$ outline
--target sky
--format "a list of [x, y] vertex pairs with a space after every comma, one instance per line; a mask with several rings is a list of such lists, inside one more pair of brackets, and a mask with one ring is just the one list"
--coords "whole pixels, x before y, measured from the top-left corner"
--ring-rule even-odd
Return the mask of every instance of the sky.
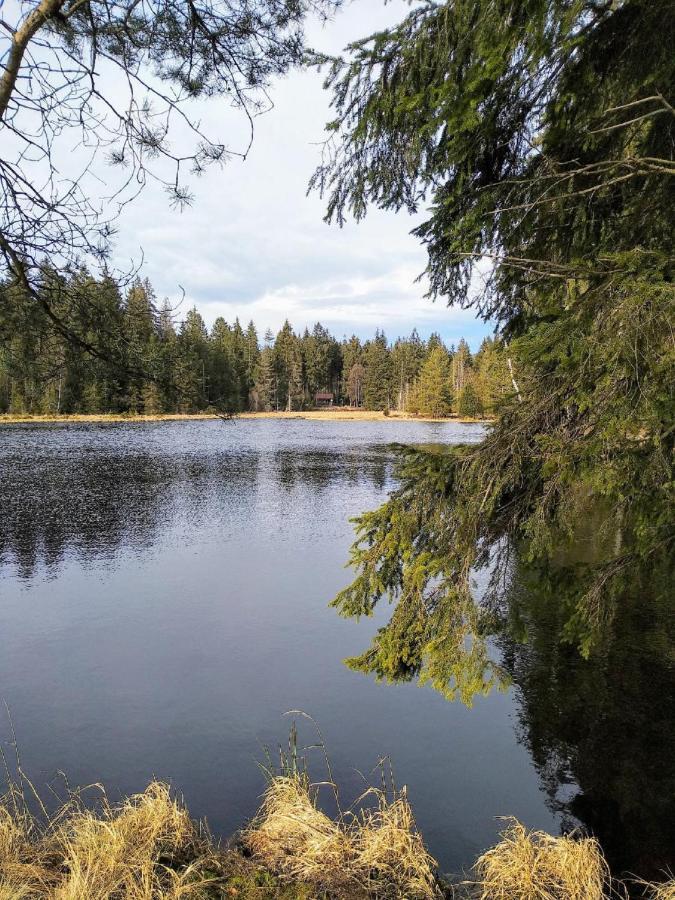
[[[316, 193], [306, 197], [307, 183], [320, 159], [325, 123], [330, 119], [329, 94], [322, 89], [322, 75], [314, 71], [296, 71], [272, 83], [273, 109], [256, 120], [254, 142], [247, 160], [232, 159], [223, 168], [214, 167], [190, 185], [195, 197], [193, 205], [182, 212], [170, 209], [166, 192], [152, 184], [121, 216], [115, 254], [118, 267], [128, 270], [130, 261], [144, 260], [142, 274], [150, 279], [160, 301], [166, 296], [174, 303], [185, 293], [178, 316], [195, 304], [209, 326], [220, 315], [231, 323], [238, 316], [244, 324], [253, 318], [261, 336], [268, 327], [276, 332], [287, 318], [298, 332], [320, 320], [338, 339], [353, 333], [367, 339], [380, 327], [390, 339], [409, 334], [415, 326], [424, 339], [435, 330], [451, 345], [463, 335], [474, 349], [491, 329], [466, 312], [424, 298], [425, 282], [415, 282], [426, 265], [426, 253], [410, 231], [417, 221], [405, 213], [371, 211], [364, 221], [341, 227], [323, 222], [324, 202]], [[410, 7], [402, 0], [353, 0], [327, 25], [311, 20], [307, 31], [308, 43], [316, 49], [337, 53], [350, 41], [398, 21]], [[203, 128], [236, 149], [247, 144], [247, 122], [222, 100], [212, 100], [198, 110]]]

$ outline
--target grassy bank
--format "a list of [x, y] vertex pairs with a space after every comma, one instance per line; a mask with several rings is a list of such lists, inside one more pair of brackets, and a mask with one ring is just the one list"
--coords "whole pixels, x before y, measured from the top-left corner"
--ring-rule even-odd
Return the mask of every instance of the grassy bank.
[[[236, 896], [242, 900], [360, 900], [430, 900], [451, 896], [489, 900], [601, 900], [611, 895], [608, 871], [595, 840], [528, 832], [515, 821], [508, 822], [500, 842], [478, 859], [472, 871], [452, 888], [440, 880], [416, 826], [404, 791], [390, 798], [375, 790], [364, 808], [330, 819], [320, 811], [305, 775], [297, 774], [272, 778], [257, 817], [230, 848], [220, 847], [163, 784], [152, 783], [145, 792], [114, 806], [102, 798], [95, 812], [85, 808], [75, 795], [52, 817], [30, 815], [25, 796], [15, 785], [0, 802], [0, 900], [212, 900]], [[644, 885], [644, 896], [656, 900], [674, 900], [675, 882], [660, 886]]]
[[[468, 424], [487, 421], [468, 418], [451, 417], [442, 419], [418, 416], [392, 411], [385, 416], [385, 412], [340, 407], [329, 409], [290, 412], [282, 411], [260, 412], [248, 412], [237, 414], [235, 419], [272, 419], [338, 421], [388, 421], [455, 422]], [[219, 420], [219, 416], [211, 413], [142, 415], [130, 414], [66, 414], [62, 415], [50, 414], [39, 415], [25, 414], [0, 414], [0, 424], [39, 423], [94, 423], [182, 421]]]

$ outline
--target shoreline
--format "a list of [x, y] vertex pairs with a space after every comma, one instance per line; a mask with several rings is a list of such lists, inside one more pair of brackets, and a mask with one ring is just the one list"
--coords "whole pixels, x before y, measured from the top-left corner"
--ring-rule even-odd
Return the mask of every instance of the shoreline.
[[557, 835], [530, 829], [513, 817], [505, 818], [497, 842], [477, 856], [467, 870], [455, 874], [443, 873], [427, 848], [404, 789], [398, 793], [371, 788], [377, 797], [377, 809], [362, 808], [352, 823], [327, 816], [318, 805], [308, 776], [287, 769], [270, 776], [258, 813], [225, 843], [213, 838], [205, 821], [194, 820], [184, 802], [167, 784], [153, 780], [144, 791], [111, 803], [104, 792], [97, 810], [85, 805], [75, 790], [43, 825], [23, 800], [24, 779], [9, 783], [10, 792], [0, 799], [4, 842], [0, 846], [3, 898], [108, 897], [117, 896], [181, 898], [185, 900], [223, 900], [224, 896], [252, 900], [370, 900], [387, 897], [391, 900], [501, 900], [517, 896], [522, 900], [576, 898], [597, 900], [638, 895], [646, 900], [667, 900], [672, 897], [675, 883], [665, 870], [661, 882], [614, 879], [597, 839], [583, 834]]
[[[435, 423], [453, 422], [460, 424], [488, 424], [493, 420], [488, 418], [480, 419], [453, 416], [441, 418], [418, 416], [406, 413], [392, 412], [386, 415], [381, 411], [354, 409], [342, 407], [329, 410], [321, 410], [253, 412], [235, 413], [232, 420], [277, 419], [281, 420], [348, 421], [416, 422]], [[205, 421], [222, 419], [218, 414], [204, 412], [191, 414], [172, 413], [147, 415], [118, 413], [68, 414], [0, 414], [0, 425], [65, 423], [82, 424], [171, 422], [176, 421]]]

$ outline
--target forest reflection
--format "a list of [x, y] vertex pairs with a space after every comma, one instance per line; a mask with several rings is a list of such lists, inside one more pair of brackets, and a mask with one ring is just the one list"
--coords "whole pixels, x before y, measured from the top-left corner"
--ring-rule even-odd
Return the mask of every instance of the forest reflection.
[[38, 568], [53, 569], [72, 553], [87, 561], [113, 557], [120, 548], [149, 549], [168, 528], [210, 524], [215, 527], [252, 511], [274, 501], [274, 493], [283, 493], [286, 504], [295, 490], [317, 492], [342, 485], [346, 490], [364, 481], [382, 490], [391, 471], [392, 454], [385, 445], [372, 445], [351, 452], [286, 449], [258, 451], [249, 447], [216, 452], [159, 453], [118, 451], [64, 453], [56, 460], [4, 456], [0, 461], [0, 501], [3, 507], [0, 534], [0, 567], [13, 565], [19, 578], [31, 579]]
[[665, 558], [656, 563], [648, 583], [628, 576], [597, 650], [586, 660], [564, 638], [561, 606], [555, 602], [556, 585], [542, 573], [521, 567], [509, 591], [506, 607], [508, 616], [501, 642], [504, 664], [518, 689], [520, 737], [530, 752], [551, 805], [570, 827], [579, 822], [599, 839], [613, 871], [634, 873], [654, 879], [675, 868], [673, 829], [675, 818], [675, 757], [672, 740], [675, 724], [675, 625], [670, 594], [674, 566]]

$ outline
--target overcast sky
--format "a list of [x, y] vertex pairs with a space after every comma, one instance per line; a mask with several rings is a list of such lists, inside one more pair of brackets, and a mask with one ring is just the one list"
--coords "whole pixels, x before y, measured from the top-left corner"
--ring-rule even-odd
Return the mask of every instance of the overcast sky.
[[[244, 323], [253, 318], [261, 334], [269, 327], [276, 331], [287, 317], [297, 331], [320, 321], [339, 338], [353, 334], [369, 338], [379, 326], [391, 339], [417, 328], [423, 338], [438, 330], [449, 345], [464, 336], [474, 348], [489, 330], [469, 313], [424, 299], [425, 285], [414, 281], [425, 266], [425, 252], [409, 232], [415, 223], [406, 215], [372, 211], [363, 222], [340, 227], [323, 223], [324, 203], [316, 194], [306, 198], [307, 183], [319, 159], [324, 125], [329, 119], [328, 95], [322, 88], [322, 76], [314, 71], [295, 72], [273, 84], [271, 94], [275, 108], [257, 120], [253, 148], [245, 163], [236, 159], [193, 182], [194, 205], [182, 213], [170, 210], [165, 192], [151, 186], [124, 212], [115, 249], [120, 268], [144, 255], [143, 273], [149, 277], [160, 299], [167, 295], [174, 302], [184, 288], [183, 311], [195, 303], [209, 325], [221, 314], [231, 323], [237, 315]], [[316, 49], [337, 52], [352, 40], [399, 20], [410, 7], [401, 0], [352, 0], [329, 24], [309, 23], [308, 43]], [[210, 101], [199, 114], [206, 130], [237, 150], [247, 141], [246, 122], [222, 101]]]

